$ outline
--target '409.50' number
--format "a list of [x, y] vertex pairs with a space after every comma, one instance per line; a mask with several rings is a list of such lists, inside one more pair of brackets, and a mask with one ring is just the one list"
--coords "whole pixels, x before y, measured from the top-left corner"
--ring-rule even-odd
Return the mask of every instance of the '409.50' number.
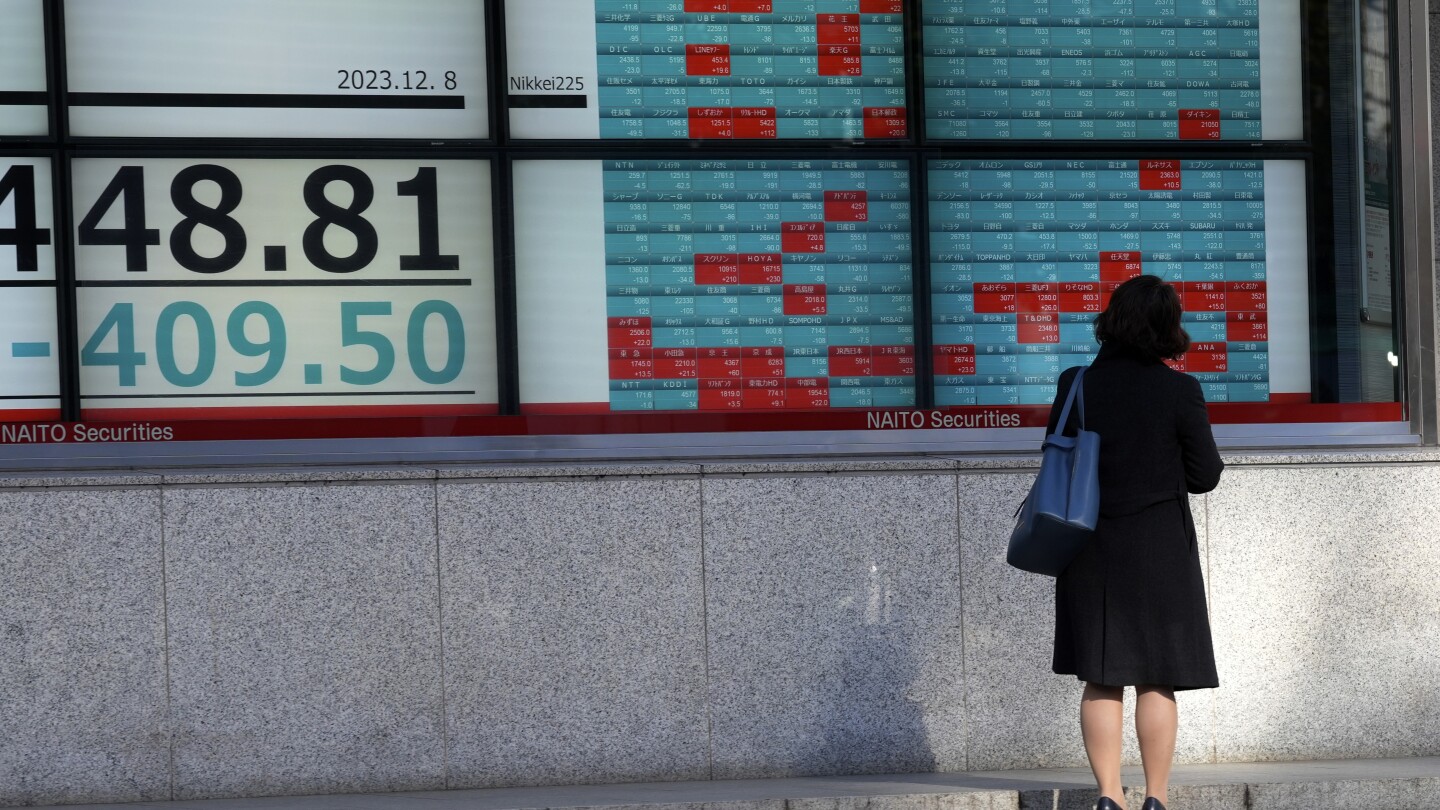
[[[161, 309], [155, 327], [155, 360], [165, 381], [183, 389], [200, 386], [210, 380], [217, 362], [217, 333], [211, 314], [203, 305], [192, 301], [176, 301]], [[409, 314], [404, 343], [411, 371], [424, 384], [439, 385], [450, 383], [460, 375], [465, 361], [465, 334], [461, 315], [451, 302], [429, 299], [418, 304]], [[264, 301], [245, 301], [227, 315], [225, 333], [232, 351], [245, 357], [266, 357], [259, 370], [234, 372], [235, 386], [256, 387], [276, 379], [285, 364], [288, 332], [279, 309]], [[137, 386], [137, 368], [148, 364], [147, 354], [136, 349], [134, 303], [117, 303], [112, 306], [80, 352], [82, 366], [116, 366], [121, 387]], [[392, 315], [391, 302], [341, 302], [341, 347], [364, 346], [375, 352], [375, 363], [369, 368], [339, 367], [340, 380], [348, 385], [367, 386], [382, 384], [395, 369], [395, 346], [385, 332], [360, 328], [360, 318]], [[446, 359], [441, 368], [431, 368], [425, 349], [425, 329], [430, 316], [440, 316], [446, 332]], [[193, 368], [181, 369], [176, 353], [176, 329], [181, 319], [188, 319], [195, 335], [196, 354]], [[253, 341], [246, 334], [246, 323], [254, 317], [265, 323], [266, 339]], [[100, 348], [113, 331], [116, 349], [107, 352]]]

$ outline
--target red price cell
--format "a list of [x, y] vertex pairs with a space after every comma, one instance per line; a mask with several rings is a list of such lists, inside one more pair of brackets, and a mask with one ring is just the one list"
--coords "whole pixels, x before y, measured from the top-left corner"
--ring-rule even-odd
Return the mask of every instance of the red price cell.
[[899, 14], [903, 13], [903, 0], [860, 0], [860, 8], [859, 10], [861, 14]]
[[1225, 343], [1197, 343], [1191, 345], [1190, 350], [1184, 355], [1185, 365], [1184, 370], [1188, 372], [1205, 372], [1216, 373], [1228, 371], [1228, 355]]
[[831, 377], [842, 377], [871, 376], [873, 372], [871, 358], [867, 357], [833, 357], [829, 359], [828, 370]]
[[787, 222], [781, 224], [782, 246], [782, 251], [786, 253], [823, 253], [825, 249], [825, 241], [824, 222]]
[[860, 45], [818, 45], [818, 75], [825, 76], [861, 76], [863, 72], [863, 65]]
[[787, 407], [787, 390], [783, 385], [783, 380], [758, 380], [746, 382], [767, 383], [773, 382], [781, 384], [774, 387], [748, 387], [743, 390], [742, 407], [746, 409], [782, 409]]
[[692, 76], [729, 76], [731, 72], [730, 46], [725, 44], [686, 44], [686, 74]]
[[773, 0], [729, 0], [729, 12], [736, 13], [769, 14], [773, 13]]
[[872, 375], [886, 377], [906, 377], [913, 376], [916, 372], [916, 366], [914, 357], [892, 357], [878, 356], [872, 358]]
[[865, 107], [862, 112], [865, 138], [903, 138], [908, 136], [908, 123], [906, 119], [906, 108], [900, 107]]
[[738, 410], [744, 407], [744, 389], [739, 388], [727, 389], [701, 388], [698, 398], [698, 409], [703, 410]]
[[714, 107], [688, 108], [688, 130], [690, 139], [734, 138], [734, 125], [733, 112], [730, 108]]
[[871, 356], [872, 372], [873, 376], [913, 376], [915, 372], [915, 360], [913, 347], [902, 345], [898, 346], [879, 346], [873, 347]]
[[856, 14], [818, 14], [816, 17], [817, 45], [861, 45], [860, 15]]
[[1225, 311], [1227, 295], [1224, 282], [1182, 282], [1180, 292], [1183, 308], [1188, 311], [1197, 312], [1205, 311], [1214, 312]]
[[1267, 294], [1265, 290], [1243, 291], [1230, 287], [1226, 293], [1226, 309], [1238, 311], [1263, 311], [1267, 309]]
[[1017, 318], [1017, 342], [1022, 344], [1045, 343], [1059, 343], [1059, 331], [1058, 314], [1019, 314]]
[[695, 379], [699, 377], [699, 365], [698, 358], [694, 356], [694, 350], [690, 349], [691, 355], [678, 357], [662, 355], [662, 351], [656, 351], [656, 356], [654, 360], [654, 369], [656, 378], [665, 379]]
[[781, 284], [783, 280], [783, 267], [780, 254], [740, 254], [739, 259], [739, 283], [750, 285], [764, 285]]
[[1021, 283], [1016, 285], [1017, 289], [1017, 312], [1026, 313], [1047, 313], [1060, 311], [1060, 298], [1057, 284], [1045, 283]]
[[650, 360], [619, 360], [611, 359], [609, 363], [609, 378], [613, 380], [628, 380], [651, 379], [655, 377], [654, 363]]
[[1139, 190], [1182, 190], [1180, 161], [1168, 160], [1140, 160], [1139, 185]]
[[1262, 342], [1268, 340], [1268, 326], [1264, 313], [1246, 312], [1227, 312], [1226, 339], [1232, 342]]
[[783, 285], [783, 312], [787, 315], [823, 315], [828, 313], [828, 304], [826, 290], [826, 285], [819, 284]]
[[786, 383], [786, 397], [787, 407], [799, 409], [820, 408], [826, 408], [830, 406], [827, 380], [816, 378], [787, 378]]
[[1139, 275], [1143, 273], [1142, 261], [1140, 252], [1101, 252], [1099, 256], [1100, 268], [1100, 278], [1102, 282], [1122, 282]]
[[1069, 313], [1079, 313], [1098, 312], [1102, 310], [1100, 284], [1092, 282], [1063, 282], [1059, 285], [1060, 312]]
[[644, 348], [649, 349], [652, 345], [652, 332], [650, 324], [651, 319], [647, 317], [641, 318], [609, 318], [607, 327], [608, 347], [613, 348]]
[[870, 376], [872, 373], [871, 348], [864, 346], [833, 346], [829, 348], [828, 370], [830, 377]]
[[769, 379], [785, 377], [785, 359], [783, 355], [775, 357], [744, 357], [741, 361], [741, 372], [743, 377], [747, 379]]
[[972, 285], [972, 290], [974, 299], [973, 310], [977, 313], [1013, 313], [1017, 311], [1016, 285], [1012, 283], [977, 283]]
[[835, 222], [861, 222], [868, 221], [868, 194], [864, 191], [827, 191], [824, 195], [824, 216], [826, 221]]
[[1220, 109], [1180, 109], [1178, 113], [1179, 124], [1178, 137], [1182, 139], [1219, 140], [1221, 136], [1221, 126]]
[[688, 13], [724, 13], [730, 11], [730, 7], [732, 0], [684, 0], [684, 11]]
[[974, 375], [976, 371], [975, 346], [971, 344], [942, 344], [933, 347], [935, 373], [943, 375]]
[[702, 355], [697, 360], [698, 377], [703, 381], [738, 380], [743, 377], [742, 357], [706, 357]]
[[737, 254], [695, 254], [694, 259], [694, 276], [696, 285], [724, 285], [741, 283], [740, 262]]
[[733, 109], [734, 137], [738, 139], [775, 139], [778, 135], [778, 119], [775, 107], [737, 107]]

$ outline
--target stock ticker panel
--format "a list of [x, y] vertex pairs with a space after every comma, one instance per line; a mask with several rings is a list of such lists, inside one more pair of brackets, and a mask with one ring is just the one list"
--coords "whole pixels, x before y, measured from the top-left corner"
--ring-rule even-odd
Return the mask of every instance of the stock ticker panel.
[[1192, 349], [1172, 366], [1198, 377], [1208, 402], [1267, 402], [1270, 392], [1264, 161], [1226, 160], [932, 160], [929, 169], [930, 240], [935, 386], [938, 406], [1050, 404], [1061, 370], [1090, 362], [1098, 348], [1092, 322], [1119, 283], [1141, 273], [1158, 275], [1178, 287]]
[[925, 126], [928, 137], [946, 139], [1074, 139], [1259, 140], [1262, 136], [1260, 0], [924, 0], [922, 6], [925, 85]]
[[599, 74], [600, 138], [780, 139], [891, 139], [907, 137], [902, 0], [595, 0]]
[[909, 175], [908, 163], [893, 161], [736, 160], [732, 161], [606, 161], [603, 170], [610, 395], [611, 410], [729, 410], [912, 406], [916, 404]]

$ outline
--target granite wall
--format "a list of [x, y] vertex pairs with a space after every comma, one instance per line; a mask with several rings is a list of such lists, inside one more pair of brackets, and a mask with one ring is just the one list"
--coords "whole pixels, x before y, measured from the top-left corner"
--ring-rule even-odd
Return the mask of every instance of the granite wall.
[[[1010, 570], [1002, 561], [1012, 510], [1028, 484], [1030, 459], [921, 459], [850, 462], [198, 473], [0, 479], [0, 718], [0, 805], [881, 772], [979, 770], [1084, 764], [1075, 718], [1080, 684], [1049, 673], [1051, 581]], [[1180, 760], [1202, 762], [1440, 754], [1440, 542], [1440, 453], [1417, 451], [1375, 456], [1233, 457], [1220, 489], [1193, 502], [1209, 584], [1222, 689], [1184, 694]]]

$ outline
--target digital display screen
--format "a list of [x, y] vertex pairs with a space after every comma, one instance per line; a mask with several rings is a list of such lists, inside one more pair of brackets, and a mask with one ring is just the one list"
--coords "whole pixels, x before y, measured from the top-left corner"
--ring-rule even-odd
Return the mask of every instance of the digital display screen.
[[477, 139], [488, 137], [484, 4], [473, 0], [418, 0], [399, 4], [382, 0], [250, 0], [242, 4], [223, 0], [70, 0], [64, 4], [71, 132], [78, 136], [250, 138]]
[[81, 407], [86, 418], [189, 418], [403, 414], [432, 415], [495, 413], [497, 398], [490, 166], [482, 161], [419, 159], [372, 160], [83, 158], [72, 161]]
[[59, 416], [60, 381], [58, 359], [57, 301], [52, 166], [50, 159], [0, 155], [0, 374], [0, 421], [51, 419]]
[[792, 139], [898, 139], [907, 137], [903, 0], [513, 0], [506, 5], [508, 79], [506, 100], [512, 137], [531, 139], [726, 139], [762, 141]]
[[42, 0], [0, 0], [0, 85], [0, 136], [42, 136], [48, 134], [49, 124], [43, 9]]
[[1199, 378], [1209, 403], [1289, 401], [1309, 391], [1309, 345], [1304, 165], [1299, 161], [1142, 159], [1138, 160], [942, 160], [929, 163], [929, 190], [933, 341], [936, 404], [941, 406], [1050, 404], [1063, 369], [1090, 363], [1099, 347], [1092, 324], [1119, 283], [1144, 272], [1170, 281], [1180, 294], [1192, 349], [1173, 365]]
[[1294, 0], [922, 0], [926, 135], [938, 139], [1140, 139], [1181, 141], [1299, 139], [1303, 137], [1299, 3]]
[[563, 413], [664, 410], [708, 411], [913, 406], [916, 402], [909, 162], [891, 160], [517, 161], [515, 168], [521, 411]]

